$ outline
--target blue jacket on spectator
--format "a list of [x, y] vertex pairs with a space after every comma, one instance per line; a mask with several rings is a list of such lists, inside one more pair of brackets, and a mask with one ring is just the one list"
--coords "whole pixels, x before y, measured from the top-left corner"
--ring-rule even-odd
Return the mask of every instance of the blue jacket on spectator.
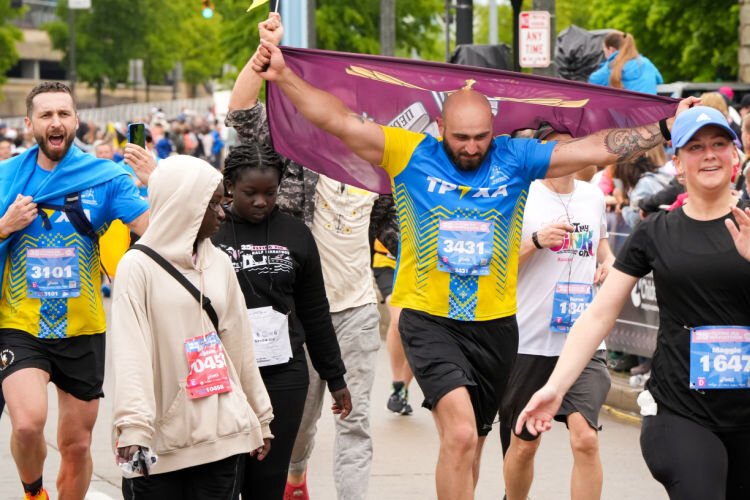
[[[641, 55], [626, 62], [622, 71], [622, 78], [623, 88], [628, 90], [652, 94], [657, 94], [656, 85], [663, 83], [663, 78], [659, 71], [651, 61], [644, 56]], [[609, 86], [610, 73], [611, 69], [610, 66], [618, 54], [617, 50], [594, 72], [589, 77], [589, 83], [601, 85], [605, 86]]]

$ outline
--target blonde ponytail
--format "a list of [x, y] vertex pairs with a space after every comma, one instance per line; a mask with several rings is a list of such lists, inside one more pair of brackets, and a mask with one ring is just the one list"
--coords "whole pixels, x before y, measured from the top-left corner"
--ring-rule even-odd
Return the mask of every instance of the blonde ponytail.
[[630, 60], [639, 56], [634, 38], [631, 34], [619, 32], [613, 32], [604, 37], [604, 46], [614, 48], [618, 51], [618, 53], [611, 65], [610, 70], [609, 86], [616, 88], [623, 88], [622, 81], [622, 71], [625, 64]]

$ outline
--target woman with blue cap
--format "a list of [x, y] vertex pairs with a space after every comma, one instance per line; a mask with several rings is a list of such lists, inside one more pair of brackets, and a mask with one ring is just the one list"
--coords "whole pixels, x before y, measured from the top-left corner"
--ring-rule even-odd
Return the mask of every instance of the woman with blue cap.
[[516, 432], [524, 426], [533, 434], [548, 430], [564, 394], [577, 378], [604, 337], [609, 333], [632, 288], [641, 277], [653, 272], [660, 317], [657, 345], [653, 358], [652, 375], [638, 399], [643, 419], [640, 443], [643, 455], [653, 477], [663, 484], [672, 500], [750, 499], [750, 317], [750, 210], [730, 192], [735, 134], [721, 113], [705, 106], [696, 106], [677, 115], [671, 133], [675, 153], [673, 160], [679, 174], [684, 175], [689, 202], [675, 211], [656, 213], [640, 223], [627, 240], [599, 294], [571, 330], [560, 359], [546, 385], [535, 394], [520, 415]]

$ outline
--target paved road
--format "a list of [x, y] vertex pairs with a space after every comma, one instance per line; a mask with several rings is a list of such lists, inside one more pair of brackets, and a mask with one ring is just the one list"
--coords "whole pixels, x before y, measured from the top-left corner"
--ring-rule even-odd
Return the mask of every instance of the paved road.
[[[434, 499], [434, 466], [439, 446], [430, 413], [418, 407], [422, 395], [415, 383], [411, 390], [411, 398], [415, 404], [415, 413], [408, 417], [391, 414], [384, 408], [389, 388], [390, 374], [384, 346], [379, 354], [375, 389], [373, 395], [372, 424], [375, 447], [375, 455], [370, 484], [370, 500]], [[637, 425], [613, 417], [605, 413], [601, 416], [605, 431], [600, 435], [605, 478], [603, 498], [609, 500], [661, 500], [667, 498], [660, 485], [653, 480], [645, 466], [639, 450]], [[569, 498], [569, 481], [571, 458], [565, 428], [559, 423], [544, 439], [536, 463], [536, 479], [529, 497], [535, 500]], [[111, 399], [106, 398], [102, 401], [93, 441], [94, 477], [87, 500], [100, 500], [121, 498], [119, 491], [120, 475], [114, 463], [110, 442]], [[320, 423], [317, 444], [309, 470], [309, 486], [312, 498], [319, 500], [335, 499], [332, 470], [333, 419], [324, 417]], [[500, 499], [503, 491], [499, 438], [495, 428], [486, 441], [482, 470], [476, 496], [478, 500]], [[8, 438], [11, 431], [7, 414], [0, 421], [0, 500], [22, 498], [21, 490], [9, 451]], [[53, 499], [57, 498], [53, 489], [59, 458], [55, 445], [57, 410], [55, 391], [51, 386], [49, 416], [46, 433], [49, 445], [44, 477]], [[111, 382], [108, 378], [105, 382], [105, 393], [111, 393]]]

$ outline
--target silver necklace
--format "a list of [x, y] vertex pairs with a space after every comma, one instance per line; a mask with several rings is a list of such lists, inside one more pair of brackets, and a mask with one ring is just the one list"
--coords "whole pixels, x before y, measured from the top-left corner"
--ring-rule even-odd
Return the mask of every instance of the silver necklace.
[[569, 212], [569, 207], [572, 201], [573, 197], [575, 193], [575, 179], [573, 182], [573, 189], [570, 193], [570, 196], [566, 204], [561, 195], [557, 190], [557, 189], [551, 181], [550, 186], [560, 202], [564, 210], [565, 214], [568, 224], [572, 224], [571, 218]]

